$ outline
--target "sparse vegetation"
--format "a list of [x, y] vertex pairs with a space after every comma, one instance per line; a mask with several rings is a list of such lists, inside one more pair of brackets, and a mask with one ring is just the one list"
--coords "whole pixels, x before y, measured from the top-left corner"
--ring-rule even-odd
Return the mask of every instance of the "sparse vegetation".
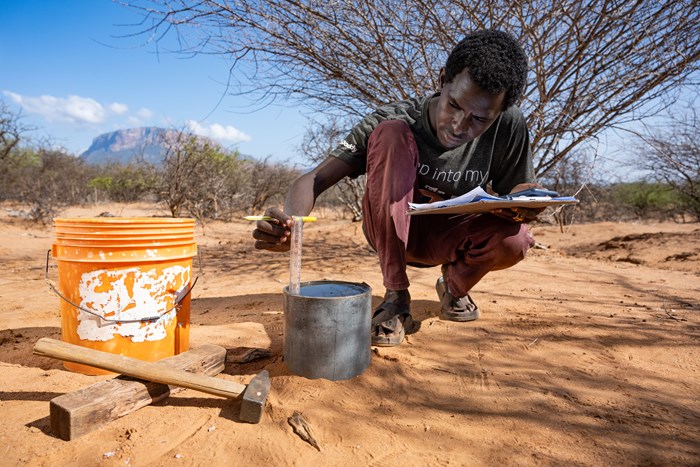
[[166, 151], [161, 168], [157, 169], [157, 189], [158, 199], [164, 203], [174, 217], [180, 216], [185, 212], [201, 221], [208, 219], [219, 219], [228, 220], [237, 212], [250, 212], [263, 209], [268, 203], [275, 202], [280, 203], [293, 179], [298, 175], [296, 171], [281, 164], [272, 164], [266, 159], [261, 160], [242, 158], [237, 151], [227, 151], [211, 141], [199, 138], [187, 132], [179, 131], [170, 136], [168, 141], [164, 141]]
[[80, 160], [61, 151], [42, 149], [17, 149], [12, 151], [1, 161], [0, 180], [2, 187], [0, 199], [20, 202], [28, 207], [27, 217], [36, 221], [45, 222], [57, 214], [62, 207], [84, 202], [89, 195], [89, 184], [94, 168], [85, 166]]
[[134, 163], [123, 165], [110, 163], [102, 166], [97, 169], [98, 174], [88, 181], [88, 187], [93, 190], [92, 202], [102, 201], [131, 202], [140, 200], [156, 191], [157, 179], [157, 173], [153, 167], [145, 164], [138, 164]]
[[[282, 164], [261, 160], [247, 159], [211, 146], [191, 143], [187, 150], [160, 168], [143, 164], [90, 166], [73, 156], [60, 151], [22, 149], [13, 151], [0, 164], [0, 200], [20, 203], [27, 207], [26, 218], [45, 223], [67, 206], [99, 202], [118, 202], [149, 201], [165, 204], [173, 216], [192, 216], [203, 222], [209, 219], [229, 220], [238, 215], [260, 212], [265, 206], [282, 203], [289, 185], [299, 172]], [[575, 222], [591, 222], [605, 220], [698, 220], [696, 206], [673, 185], [659, 181], [641, 181], [622, 183], [589, 182], [576, 194], [582, 204], [552, 212], [549, 218], [563, 226]], [[357, 221], [359, 211], [350, 210], [347, 206], [360, 206], [360, 194], [346, 200], [347, 192], [330, 192], [319, 200], [319, 206], [347, 208], [348, 218]], [[563, 193], [573, 194], [582, 187], [580, 179], [561, 177], [544, 182]], [[348, 184], [347, 189], [360, 187], [361, 178], [356, 186]]]
[[671, 114], [666, 125], [652, 128], [647, 130], [646, 134], [640, 136], [639, 150], [644, 155], [642, 164], [652, 175], [653, 179], [659, 183], [668, 186], [673, 195], [679, 211], [690, 213], [700, 220], [700, 117], [697, 113], [697, 103], [700, 103], [700, 90], [696, 89], [696, 95], [694, 100], [689, 103], [689, 109], [679, 115]]
[[[208, 219], [228, 220], [238, 213], [248, 213], [262, 210], [270, 203], [281, 203], [292, 180], [298, 175], [298, 171], [283, 164], [243, 157], [236, 151], [228, 151], [209, 140], [198, 138], [186, 131], [168, 132], [162, 165], [144, 163], [90, 165], [65, 151], [26, 147], [21, 143], [19, 127], [6, 126], [8, 133], [1, 141], [9, 141], [6, 155], [0, 159], [0, 201], [12, 201], [25, 206], [24, 217], [41, 222], [51, 221], [64, 206], [112, 201], [127, 202], [146, 200], [163, 204], [173, 216], [192, 216], [203, 222]], [[19, 122], [8, 113], [6, 122]]]
[[619, 184], [614, 185], [611, 190], [611, 199], [614, 205], [625, 206], [637, 219], [643, 219], [652, 217], [662, 220], [673, 217], [674, 213], [678, 212], [679, 206], [678, 199], [674, 197], [674, 190], [668, 184], [657, 183], [646, 181], [640, 181], [631, 183]]

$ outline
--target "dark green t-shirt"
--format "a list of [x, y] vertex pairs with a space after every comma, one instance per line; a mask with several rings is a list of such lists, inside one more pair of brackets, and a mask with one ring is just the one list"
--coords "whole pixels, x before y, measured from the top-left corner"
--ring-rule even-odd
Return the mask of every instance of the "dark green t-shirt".
[[356, 177], [365, 173], [367, 141], [371, 133], [383, 120], [401, 120], [406, 122], [411, 129], [417, 144], [419, 153], [418, 188], [432, 192], [445, 199], [463, 194], [478, 186], [486, 187], [489, 183], [497, 194], [507, 194], [516, 184], [535, 181], [527, 126], [520, 109], [514, 106], [503, 112], [484, 134], [470, 142], [453, 149], [443, 148], [431, 128], [428, 114], [429, 100], [437, 95], [411, 99], [384, 106], [369, 114], [352, 129], [350, 133], [330, 154], [350, 164], [355, 170], [351, 176]]

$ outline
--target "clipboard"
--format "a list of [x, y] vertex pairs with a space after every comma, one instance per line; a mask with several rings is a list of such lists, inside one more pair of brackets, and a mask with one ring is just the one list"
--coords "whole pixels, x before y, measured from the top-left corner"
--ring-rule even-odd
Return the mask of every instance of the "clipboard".
[[542, 208], [550, 206], [569, 205], [577, 204], [579, 201], [574, 197], [549, 196], [555, 192], [530, 191], [515, 193], [502, 197], [493, 196], [484, 191], [480, 186], [463, 195], [447, 200], [428, 203], [409, 203], [408, 215], [439, 214], [474, 214], [483, 213], [499, 209], [516, 208]]

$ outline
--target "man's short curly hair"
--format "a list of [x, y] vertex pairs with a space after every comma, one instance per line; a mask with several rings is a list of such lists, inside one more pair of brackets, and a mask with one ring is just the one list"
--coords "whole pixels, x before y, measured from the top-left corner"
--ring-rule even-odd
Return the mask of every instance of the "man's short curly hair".
[[456, 45], [448, 57], [445, 68], [445, 83], [451, 82], [457, 74], [467, 69], [470, 77], [476, 85], [488, 92], [495, 94], [505, 92], [504, 109], [518, 103], [521, 98], [525, 88], [527, 73], [527, 58], [522, 48], [517, 42], [514, 37], [505, 32], [496, 30], [481, 30], [469, 34]]

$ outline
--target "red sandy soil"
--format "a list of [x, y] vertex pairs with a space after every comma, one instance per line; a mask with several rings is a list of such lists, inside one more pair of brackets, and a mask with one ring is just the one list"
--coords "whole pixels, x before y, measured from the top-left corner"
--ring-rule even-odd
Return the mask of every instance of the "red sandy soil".
[[[31, 354], [39, 337], [60, 338], [59, 301], [44, 284], [44, 260], [53, 240], [53, 227], [30, 224], [7, 216], [4, 207], [0, 215], [0, 373], [0, 454], [3, 465], [351, 465], [700, 465], [700, 223], [603, 223], [568, 226], [562, 234], [558, 227], [539, 223], [531, 226], [539, 245], [515, 268], [490, 274], [472, 291], [483, 317], [472, 324], [440, 321], [434, 284], [440, 268], [409, 270], [414, 318], [421, 326], [396, 348], [373, 348], [371, 364], [364, 374], [346, 381], [311, 380], [291, 374], [282, 358], [283, 331], [282, 290], [288, 279], [288, 256], [253, 250], [249, 222], [212, 223], [197, 228], [203, 268], [193, 294], [191, 345], [219, 344], [235, 355], [257, 347], [270, 353], [245, 364], [229, 359], [221, 378], [246, 384], [261, 369], [269, 369], [273, 387], [263, 419], [258, 425], [239, 422], [236, 403], [188, 389], [68, 442], [50, 433], [49, 400], [108, 378], [67, 372], [59, 361]], [[375, 306], [384, 292], [376, 258], [364, 242], [360, 226], [321, 211], [321, 221], [305, 225], [302, 279], [365, 282], [372, 287]], [[92, 217], [106, 211], [119, 216], [166, 214], [148, 205], [110, 205], [68, 209], [61, 216]], [[312, 427], [323, 450], [318, 451], [294, 433], [287, 420], [297, 410]]]

